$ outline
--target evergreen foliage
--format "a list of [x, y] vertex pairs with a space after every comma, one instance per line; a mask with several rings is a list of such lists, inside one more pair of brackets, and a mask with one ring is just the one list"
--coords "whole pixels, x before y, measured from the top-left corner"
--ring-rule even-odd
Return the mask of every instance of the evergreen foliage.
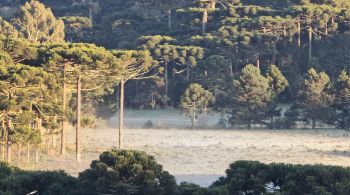
[[143, 152], [122, 150], [112, 150], [101, 154], [100, 159], [92, 162], [90, 168], [80, 173], [79, 178], [75, 178], [68, 175], [62, 171], [25, 171], [12, 167], [5, 163], [0, 163], [0, 190], [1, 194], [9, 195], [35, 193], [40, 194], [74, 195], [121, 194], [130, 194], [141, 195], [145, 194], [188, 195], [219, 195], [252, 194], [349, 194], [350, 172], [349, 168], [336, 166], [314, 165], [295, 165], [279, 163], [265, 164], [255, 161], [237, 161], [231, 164], [226, 171], [226, 176], [221, 177], [206, 188], [190, 183], [182, 183], [176, 185], [174, 177], [167, 172], [163, 170], [161, 165], [157, 164], [154, 158]]
[[189, 116], [191, 120], [192, 128], [196, 127], [196, 121], [198, 117], [198, 114], [201, 113], [207, 114], [209, 104], [213, 103], [214, 99], [213, 95], [210, 91], [203, 89], [201, 85], [197, 84], [192, 84], [188, 86], [188, 87], [181, 98], [181, 108], [186, 111], [186, 112]]

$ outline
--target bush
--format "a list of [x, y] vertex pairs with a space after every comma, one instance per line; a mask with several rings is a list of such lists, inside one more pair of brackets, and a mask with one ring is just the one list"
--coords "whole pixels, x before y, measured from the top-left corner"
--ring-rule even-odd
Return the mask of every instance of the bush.
[[32, 192], [36, 192], [36, 194], [40, 194], [44, 195], [48, 194], [53, 195], [70, 194], [76, 186], [77, 179], [67, 175], [64, 171], [24, 171], [17, 168], [11, 167], [4, 163], [0, 163], [0, 194], [13, 195], [28, 194]]
[[229, 194], [292, 194], [350, 194], [350, 169], [336, 166], [314, 165], [299, 165], [277, 164], [270, 164], [268, 165], [260, 163], [256, 161], [238, 161], [230, 165], [230, 168], [226, 172], [227, 176], [221, 178], [212, 184], [211, 188], [216, 187], [225, 187], [229, 190]]
[[121, 150], [112, 150], [101, 154], [99, 160], [91, 162], [91, 168], [80, 173], [79, 178], [74, 178], [61, 171], [25, 171], [9, 166], [5, 163], [0, 163], [0, 195], [20, 195], [34, 192], [39, 195], [98, 195], [102, 194], [135, 195], [205, 195], [274, 194], [278, 195], [283, 194], [287, 195], [302, 194], [317, 195], [346, 194], [350, 194], [350, 168], [334, 166], [316, 165], [266, 164], [255, 161], [238, 161], [230, 165], [226, 172], [226, 176], [220, 178], [207, 188], [201, 187], [195, 184], [184, 182], [177, 186], [174, 177], [167, 172], [163, 170], [162, 166], [157, 163], [153, 157], [148, 155], [144, 152]]
[[148, 120], [143, 126], [143, 128], [148, 129], [150, 129], [154, 127], [153, 122], [150, 120]]
[[150, 194], [154, 195], [161, 194], [174, 194], [177, 186], [176, 185], [175, 178], [166, 171], [163, 170], [162, 166], [157, 163], [153, 156], [149, 156], [145, 152], [121, 150], [114, 150], [105, 152], [100, 155], [99, 160], [93, 161], [90, 168], [79, 174], [79, 179], [80, 189], [83, 189], [82, 194], [134, 194], [145, 195]]
[[180, 195], [229, 195], [229, 192], [225, 186], [216, 187], [206, 188], [200, 187], [199, 185], [193, 184], [192, 183], [182, 182], [178, 187], [177, 193], [175, 194]]

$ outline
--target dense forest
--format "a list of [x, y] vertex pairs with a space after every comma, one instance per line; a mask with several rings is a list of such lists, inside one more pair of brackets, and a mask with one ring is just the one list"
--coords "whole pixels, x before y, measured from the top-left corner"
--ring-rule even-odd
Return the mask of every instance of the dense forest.
[[[21, 164], [24, 153], [28, 162], [34, 156], [36, 162], [40, 161], [42, 153], [48, 153], [54, 148], [58, 148], [61, 158], [68, 153], [66, 145], [68, 126], [75, 126], [75, 151], [77, 163], [82, 159], [82, 128], [95, 126], [96, 119], [107, 119], [117, 112], [119, 117], [118, 149], [122, 149], [124, 114], [124, 108], [147, 109], [171, 108], [182, 109], [189, 117], [193, 128], [206, 128], [198, 123], [198, 116], [212, 112], [220, 113], [224, 117], [217, 123], [220, 128], [258, 128], [267, 129], [326, 128], [350, 129], [350, 0], [344, 0], [128, 0], [0, 0], [0, 118], [1, 138], [0, 161]], [[251, 161], [238, 161], [230, 165], [225, 175], [206, 189], [190, 183], [176, 184], [175, 179], [156, 162], [154, 158], [143, 152], [123, 150], [114, 150], [100, 154], [100, 159], [92, 162], [90, 168], [80, 173], [78, 179], [61, 172], [24, 171], [4, 163], [0, 163], [0, 194], [7, 194], [136, 194], [346, 194], [350, 193], [349, 179], [350, 173], [348, 168], [314, 165], [263, 164]], [[145, 126], [153, 127], [151, 122]]]
[[[5, 1], [2, 6], [3, 24], [8, 34], [14, 33], [14, 37], [25, 38], [32, 43], [39, 43], [63, 41], [67, 43], [80, 42], [90, 43], [110, 49], [145, 51], [150, 58], [148, 66], [149, 70], [126, 79], [126, 106], [130, 108], [150, 108], [181, 107], [188, 111], [193, 122], [197, 113], [204, 112], [204, 106], [232, 116], [229, 121], [231, 125], [246, 125], [259, 124], [272, 128], [293, 128], [299, 123], [310, 123], [311, 128], [316, 128], [317, 123], [329, 124], [341, 128], [348, 128], [347, 93], [349, 54], [350, 2], [343, 0], [293, 0], [278, 1], [230, 0], [222, 1], [186, 0], [173, 2], [165, 1], [114, 1], [110, 0], [98, 1], [54, 1], [46, 0], [41, 2], [52, 9], [54, 16], [50, 15], [51, 19], [65, 22], [52, 27], [57, 33], [49, 32], [50, 38], [31, 37], [21, 26], [26, 25], [20, 22], [27, 18], [18, 13], [18, 8], [26, 1]], [[83, 112], [102, 117], [108, 117], [115, 111], [118, 91], [111, 85], [110, 90], [92, 95], [84, 104], [92, 104]], [[203, 102], [198, 99], [198, 106], [190, 107], [182, 99], [185, 90], [191, 84], [199, 84], [213, 95], [212, 101]], [[274, 116], [279, 116], [280, 112], [277, 108], [280, 103], [293, 104], [287, 113], [285, 121], [274, 121]], [[43, 66], [45, 60], [36, 58], [26, 64], [38, 66]], [[93, 96], [97, 102], [92, 101]]]
[[[66, 152], [65, 142], [68, 123], [76, 127], [76, 160], [81, 160], [81, 127], [93, 127], [96, 118], [106, 119], [118, 110], [123, 111], [124, 107], [145, 109], [168, 108], [181, 108], [189, 115], [193, 128], [197, 126], [198, 115], [215, 110], [229, 117], [223, 127], [237, 127], [257, 125], [264, 128], [297, 128], [302, 124], [314, 129], [323, 123], [335, 128], [350, 129], [350, 2], [346, 0], [194, 0], [165, 1], [161, 0], [131, 0], [126, 2], [121, 0], [30, 0], [2, 0], [0, 4], [0, 98], [2, 141], [1, 158], [9, 162], [15, 151], [19, 160], [25, 148], [28, 157], [33, 150], [38, 162], [41, 148], [50, 148], [56, 140], [60, 140], [60, 152], [63, 157]], [[290, 105], [281, 119], [281, 103]], [[123, 129], [123, 113], [120, 111], [120, 129]], [[119, 148], [121, 148], [122, 132], [119, 130]]]

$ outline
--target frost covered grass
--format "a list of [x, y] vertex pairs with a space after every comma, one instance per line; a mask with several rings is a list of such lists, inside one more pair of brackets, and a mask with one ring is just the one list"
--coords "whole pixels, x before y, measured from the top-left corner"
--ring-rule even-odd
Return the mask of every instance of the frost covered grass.
[[[256, 160], [264, 163], [279, 162], [297, 164], [320, 164], [350, 166], [350, 143], [349, 132], [344, 131], [328, 130], [317, 131], [309, 130], [199, 130], [177, 129], [126, 129], [124, 138], [125, 148], [145, 151], [150, 154], [155, 156], [158, 162], [163, 165], [165, 169], [174, 175], [179, 175], [179, 180], [190, 180], [203, 185], [207, 185], [217, 177], [215, 176], [224, 175], [225, 170], [229, 164], [237, 160]], [[117, 137], [116, 129], [106, 128], [102, 129], [85, 129], [83, 135], [84, 139], [83, 162], [79, 164], [74, 163], [74, 153], [69, 154], [65, 159], [48, 160], [41, 162], [37, 167], [41, 169], [63, 169], [74, 175], [88, 167], [91, 161], [97, 158], [100, 153], [117, 145], [116, 141]], [[70, 131], [71, 134], [68, 146], [73, 149], [74, 147], [74, 131]]]

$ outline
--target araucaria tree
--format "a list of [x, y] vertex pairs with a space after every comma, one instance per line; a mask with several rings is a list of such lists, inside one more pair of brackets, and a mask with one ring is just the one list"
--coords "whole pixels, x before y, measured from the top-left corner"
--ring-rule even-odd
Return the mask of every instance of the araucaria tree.
[[[53, 44], [41, 48], [40, 53], [43, 61], [47, 61], [46, 68], [47, 70], [60, 72], [60, 76], [63, 76], [62, 85], [63, 91], [62, 95], [63, 105], [67, 105], [66, 99], [67, 93], [66, 89], [68, 85], [74, 83], [75, 91], [75, 108], [76, 116], [74, 121], [76, 128], [76, 157], [77, 161], [81, 161], [81, 140], [82, 116], [82, 92], [93, 90], [107, 85], [109, 76], [106, 76], [108, 70], [119, 70], [116, 57], [112, 53], [101, 47], [90, 44]], [[62, 139], [61, 142], [64, 142], [65, 127], [63, 123], [61, 134]], [[64, 144], [61, 144], [61, 150], [64, 149]], [[63, 106], [63, 110], [68, 109]], [[74, 119], [74, 116], [69, 119]]]
[[[20, 161], [21, 151], [21, 147], [26, 144], [27, 148], [27, 154], [29, 154], [31, 145], [37, 148], [41, 141], [40, 136], [40, 126], [37, 119], [44, 118], [40, 113], [41, 111], [40, 107], [49, 107], [51, 102], [55, 100], [55, 96], [51, 94], [52, 101], [43, 102], [43, 99], [49, 98], [46, 95], [55, 90], [55, 85], [56, 81], [54, 76], [44, 71], [42, 68], [34, 67], [18, 63], [14, 64], [11, 56], [4, 52], [0, 54], [0, 90], [0, 105], [2, 122], [3, 148], [6, 148], [6, 161], [11, 162], [11, 157], [12, 153], [11, 149], [13, 145], [17, 145], [18, 159], [16, 160]], [[3, 160], [5, 151], [2, 151]]]
[[214, 102], [214, 98], [213, 94], [209, 91], [204, 89], [201, 85], [197, 84], [191, 84], [185, 91], [181, 98], [181, 108], [186, 111], [190, 118], [192, 127], [193, 129], [196, 125], [196, 120], [198, 116], [199, 113], [206, 113], [208, 108], [209, 104]]
[[152, 78], [158, 73], [152, 74], [148, 74], [156, 67], [153, 60], [148, 51], [141, 51], [131, 50], [123, 51], [115, 50], [111, 53], [117, 58], [114, 62], [115, 67], [111, 66], [109, 70], [104, 73], [107, 75], [120, 84], [119, 113], [119, 117], [118, 140], [118, 148], [121, 149], [122, 147], [122, 133], [124, 126], [124, 99], [125, 83], [130, 80], [138, 80]]

